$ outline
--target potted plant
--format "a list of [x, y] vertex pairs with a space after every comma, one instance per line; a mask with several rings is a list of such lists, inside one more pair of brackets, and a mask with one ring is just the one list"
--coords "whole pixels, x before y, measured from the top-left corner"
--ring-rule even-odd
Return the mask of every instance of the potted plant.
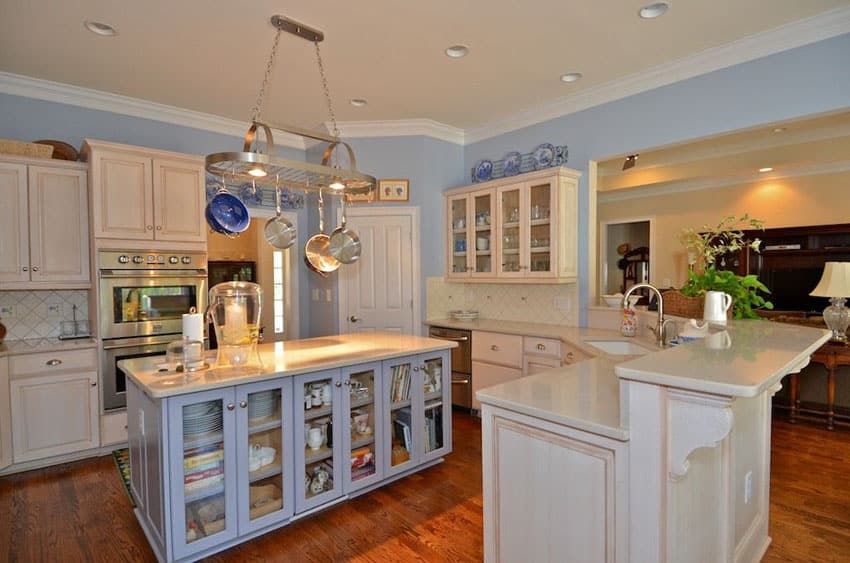
[[684, 286], [679, 290], [684, 296], [704, 299], [705, 291], [722, 291], [732, 296], [732, 306], [733, 318], [760, 318], [755, 309], [772, 309], [774, 305], [761, 294], [770, 294], [769, 289], [753, 274], [741, 276], [727, 270], [718, 269], [717, 264], [718, 258], [722, 264], [726, 254], [736, 252], [748, 248], [756, 252], [760, 251], [761, 240], [757, 238], [750, 241], [746, 240], [742, 227], [764, 230], [764, 223], [745, 214], [739, 218], [732, 216], [726, 217], [715, 226], [704, 225], [699, 232], [691, 228], [684, 229], [679, 238], [688, 253], [688, 279]]

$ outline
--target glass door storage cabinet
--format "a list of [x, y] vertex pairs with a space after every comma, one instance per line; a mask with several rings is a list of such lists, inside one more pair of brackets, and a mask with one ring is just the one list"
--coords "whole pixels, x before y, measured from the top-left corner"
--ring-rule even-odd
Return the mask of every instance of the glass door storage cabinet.
[[295, 470], [296, 512], [300, 513], [335, 499], [343, 494], [340, 438], [341, 434], [341, 419], [340, 390], [342, 386], [339, 369], [295, 376], [294, 380], [295, 412]]
[[385, 465], [387, 476], [403, 472], [424, 462], [441, 456], [451, 449], [450, 368], [448, 352], [443, 351], [434, 353], [383, 361], [385, 412], [384, 445], [390, 450]]
[[447, 211], [451, 235], [448, 240], [449, 247], [447, 251], [451, 266], [446, 274], [450, 277], [485, 277], [494, 275], [494, 260], [497, 246], [494, 234], [495, 228], [492, 222], [494, 210], [494, 192], [490, 190], [474, 194], [457, 196], [449, 198]]
[[171, 485], [173, 546], [175, 558], [182, 558], [236, 537], [238, 529], [236, 496], [237, 490], [235, 443], [234, 388], [228, 388], [175, 397], [169, 400], [168, 426], [171, 464]]
[[380, 435], [382, 423], [380, 416], [383, 405], [381, 363], [371, 363], [357, 366], [342, 368], [341, 375], [343, 382], [342, 394], [343, 406], [343, 423], [347, 425], [343, 430], [343, 468], [346, 494], [380, 481], [383, 477], [384, 443], [375, 437]]

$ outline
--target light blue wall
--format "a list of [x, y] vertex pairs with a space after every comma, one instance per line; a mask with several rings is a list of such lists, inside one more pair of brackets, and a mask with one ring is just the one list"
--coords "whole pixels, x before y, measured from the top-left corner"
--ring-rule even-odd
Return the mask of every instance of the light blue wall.
[[531, 152], [539, 143], [568, 144], [570, 152], [568, 166], [582, 171], [579, 201], [579, 275], [581, 310], [581, 324], [585, 324], [589, 290], [588, 275], [592, 265], [588, 264], [588, 232], [596, 225], [588, 225], [588, 160], [598, 160], [615, 155], [780, 120], [850, 107], [850, 33], [828, 40], [794, 49], [690, 79], [465, 146], [463, 168], [468, 169], [481, 158], [498, 159], [509, 151]]

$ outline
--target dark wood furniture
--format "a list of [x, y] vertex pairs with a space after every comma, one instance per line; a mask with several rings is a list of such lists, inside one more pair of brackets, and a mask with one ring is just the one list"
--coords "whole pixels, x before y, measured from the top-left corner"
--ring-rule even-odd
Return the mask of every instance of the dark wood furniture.
[[[850, 366], [850, 347], [847, 343], [828, 341], [811, 356], [811, 361], [819, 363], [825, 366], [828, 372], [827, 391], [827, 409], [825, 413], [827, 417], [827, 428], [833, 431], [835, 415], [834, 410], [835, 386], [835, 376], [836, 368], [840, 366]], [[795, 422], [796, 417], [800, 411], [799, 404], [799, 398], [798, 373], [790, 375], [790, 385], [791, 407], [790, 422]]]

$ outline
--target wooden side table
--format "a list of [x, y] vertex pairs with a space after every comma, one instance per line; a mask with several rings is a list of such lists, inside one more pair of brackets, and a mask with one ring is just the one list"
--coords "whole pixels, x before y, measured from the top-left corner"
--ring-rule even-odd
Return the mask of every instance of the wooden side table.
[[[829, 431], [834, 429], [835, 371], [838, 366], [850, 366], [850, 346], [846, 343], [828, 341], [811, 356], [811, 361], [819, 363], [825, 366], [828, 372], [827, 409], [827, 422]], [[797, 374], [793, 374], [790, 383], [790, 389], [792, 405], [791, 414], [792, 423], [799, 410], [799, 403], [797, 379]]]

